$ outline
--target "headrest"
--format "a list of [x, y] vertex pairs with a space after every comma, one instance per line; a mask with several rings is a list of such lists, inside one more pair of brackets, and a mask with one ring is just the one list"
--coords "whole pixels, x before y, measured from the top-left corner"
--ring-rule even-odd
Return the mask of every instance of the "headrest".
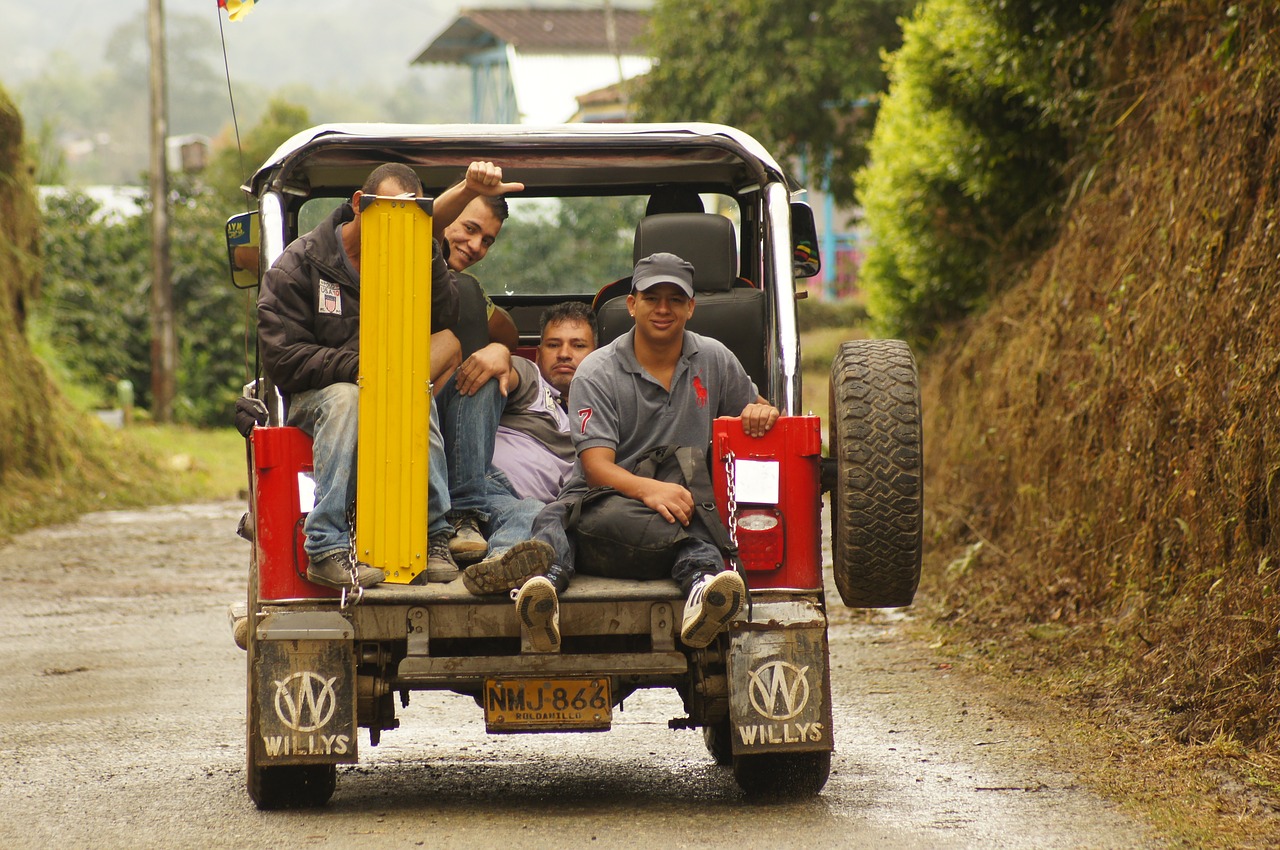
[[671, 213], [644, 217], [637, 225], [633, 253], [633, 262], [658, 252], [672, 253], [688, 261], [694, 266], [693, 283], [696, 292], [730, 291], [737, 274], [737, 258], [733, 224], [727, 217], [708, 213]]
[[646, 216], [674, 213], [706, 212], [699, 193], [687, 187], [676, 185], [658, 186], [649, 197], [646, 207]]

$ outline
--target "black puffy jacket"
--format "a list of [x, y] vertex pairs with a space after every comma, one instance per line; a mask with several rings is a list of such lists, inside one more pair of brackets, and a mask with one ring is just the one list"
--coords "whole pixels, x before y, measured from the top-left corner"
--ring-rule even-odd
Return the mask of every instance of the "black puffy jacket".
[[[338, 225], [354, 219], [351, 204], [344, 204], [319, 225], [290, 244], [264, 276], [258, 299], [258, 333], [266, 371], [271, 380], [285, 393], [293, 393], [341, 382], [355, 382], [358, 372], [360, 282], [349, 273], [336, 232]], [[455, 327], [459, 314], [459, 297], [456, 283], [435, 242], [433, 251], [431, 333]]]

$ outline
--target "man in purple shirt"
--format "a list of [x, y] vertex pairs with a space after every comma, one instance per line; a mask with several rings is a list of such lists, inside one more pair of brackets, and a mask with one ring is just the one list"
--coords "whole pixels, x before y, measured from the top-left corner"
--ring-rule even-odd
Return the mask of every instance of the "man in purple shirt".
[[595, 316], [585, 304], [567, 301], [544, 312], [541, 318], [542, 333], [536, 363], [514, 356], [506, 374], [486, 381], [471, 394], [442, 390], [441, 422], [448, 460], [450, 498], [454, 509], [478, 515], [488, 537], [488, 556], [463, 571], [464, 584], [475, 593], [492, 592], [490, 584], [508, 582], [511, 575], [527, 576], [532, 522], [545, 503], [555, 499], [573, 466], [574, 452], [569, 419], [564, 409], [569, 385], [581, 360], [596, 347]]

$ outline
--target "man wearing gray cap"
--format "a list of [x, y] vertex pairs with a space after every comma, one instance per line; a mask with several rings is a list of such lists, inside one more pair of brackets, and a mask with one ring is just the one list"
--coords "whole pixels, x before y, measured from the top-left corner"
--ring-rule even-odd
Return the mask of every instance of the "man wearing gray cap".
[[516, 609], [536, 649], [553, 652], [559, 648], [558, 594], [566, 589], [575, 571], [573, 546], [564, 524], [575, 502], [588, 488], [606, 486], [642, 503], [669, 523], [681, 523], [690, 535], [678, 551], [671, 576], [688, 596], [680, 633], [684, 644], [696, 648], [708, 646], [742, 609], [747, 591], [740, 576], [725, 567], [723, 556], [695, 518], [694, 498], [684, 485], [637, 476], [630, 471], [637, 458], [649, 449], [666, 445], [689, 446], [704, 450], [709, 445], [713, 420], [719, 416], [740, 416], [746, 433], [760, 437], [774, 425], [780, 413], [761, 396], [735, 356], [719, 341], [684, 329], [695, 308], [692, 265], [674, 254], [658, 253], [641, 259], [635, 267], [627, 306], [636, 326], [613, 342], [587, 356], [580, 365], [570, 391], [569, 408], [577, 457], [572, 474], [559, 498], [540, 513], [532, 530], [542, 557], [530, 577], [511, 576], [511, 587], [519, 586]]

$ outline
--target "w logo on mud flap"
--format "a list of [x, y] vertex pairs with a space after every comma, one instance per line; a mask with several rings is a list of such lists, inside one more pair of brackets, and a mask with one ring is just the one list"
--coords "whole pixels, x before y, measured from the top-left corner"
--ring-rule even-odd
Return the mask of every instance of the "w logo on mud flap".
[[809, 700], [810, 690], [806, 675], [810, 667], [799, 668], [784, 661], [774, 661], [763, 665], [750, 672], [749, 694], [752, 706], [761, 716], [777, 721], [789, 720], [803, 711]]
[[337, 677], [325, 679], [309, 671], [296, 673], [281, 681], [275, 681], [276, 689], [274, 704], [277, 717], [289, 728], [299, 732], [312, 732], [325, 726], [332, 719], [338, 702], [333, 686]]

